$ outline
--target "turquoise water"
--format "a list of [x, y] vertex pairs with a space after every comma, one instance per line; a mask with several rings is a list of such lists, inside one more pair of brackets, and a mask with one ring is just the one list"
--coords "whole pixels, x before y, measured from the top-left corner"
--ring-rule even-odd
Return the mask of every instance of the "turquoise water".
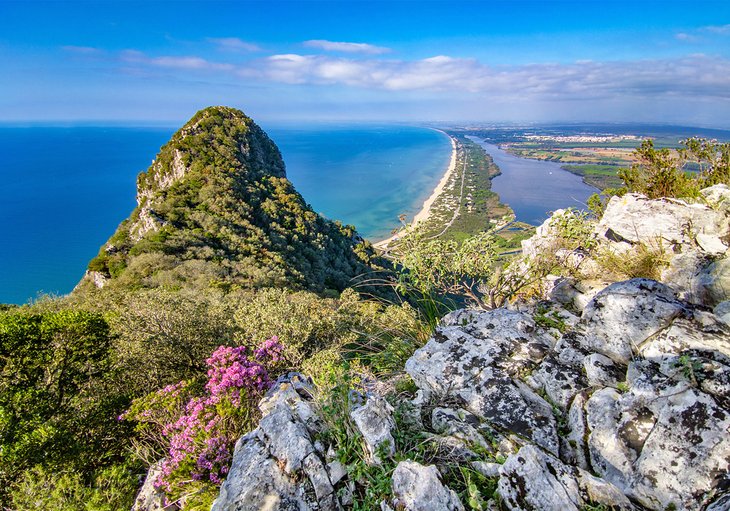
[[[147, 168], [159, 149], [172, 135], [174, 128], [19, 127], [0, 127], [0, 151], [3, 163], [0, 170], [0, 303], [23, 303], [41, 293], [67, 294], [82, 276], [88, 262], [134, 207], [136, 175]], [[289, 126], [263, 126], [281, 149], [290, 179], [315, 210], [330, 218], [355, 225], [364, 236], [374, 240], [387, 236], [392, 228], [397, 227], [399, 214], [413, 215], [435, 187], [450, 160], [450, 142], [444, 134], [429, 129], [398, 126], [328, 126], [301, 128]]]
[[288, 176], [298, 190], [316, 211], [327, 217], [355, 225], [363, 236], [374, 241], [388, 237], [400, 224], [398, 218], [401, 213], [412, 218], [432, 192], [448, 166], [451, 155], [451, 143], [445, 134], [429, 129], [400, 126], [371, 126], [358, 128], [329, 126], [324, 128], [297, 129], [274, 127], [266, 129], [281, 151], [287, 167]]

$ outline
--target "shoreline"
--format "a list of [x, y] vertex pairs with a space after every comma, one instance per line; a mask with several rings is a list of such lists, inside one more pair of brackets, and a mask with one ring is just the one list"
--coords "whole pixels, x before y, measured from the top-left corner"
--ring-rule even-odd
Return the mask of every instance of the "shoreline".
[[[440, 180], [428, 198], [423, 203], [420, 209], [414, 217], [410, 225], [414, 226], [428, 219], [431, 213], [432, 206], [436, 200], [443, 192], [449, 180], [456, 170], [457, 152], [457, 147], [455, 138], [449, 135], [445, 131], [434, 128], [430, 128], [444, 134], [449, 138], [452, 146], [451, 158], [449, 164]], [[404, 228], [402, 228], [386, 239], [372, 243], [374, 247], [380, 250], [387, 250], [389, 244], [393, 241], [399, 238]]]

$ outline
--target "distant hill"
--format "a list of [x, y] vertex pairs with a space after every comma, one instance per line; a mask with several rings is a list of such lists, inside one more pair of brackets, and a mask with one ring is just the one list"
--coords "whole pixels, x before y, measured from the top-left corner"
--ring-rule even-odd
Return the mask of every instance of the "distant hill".
[[149, 169], [137, 176], [137, 206], [90, 263], [77, 291], [95, 287], [215, 287], [232, 288], [287, 287], [321, 292], [327, 289], [341, 290], [351, 284], [354, 277], [372, 270], [374, 252], [370, 244], [358, 236], [354, 228], [324, 219], [313, 211], [287, 178], [284, 163], [276, 145], [259, 126], [239, 110], [225, 107], [210, 107], [198, 112], [162, 148]]

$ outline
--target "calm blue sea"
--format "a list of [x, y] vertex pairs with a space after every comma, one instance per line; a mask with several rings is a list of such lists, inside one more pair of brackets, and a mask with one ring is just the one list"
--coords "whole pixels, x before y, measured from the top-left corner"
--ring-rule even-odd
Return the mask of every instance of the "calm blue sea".
[[[42, 292], [64, 294], [70, 291], [82, 276], [87, 263], [135, 206], [135, 175], [147, 168], [160, 148], [172, 135], [174, 128], [23, 127], [0, 127], [0, 180], [0, 303], [23, 303]], [[444, 134], [429, 129], [398, 126], [368, 126], [322, 125], [303, 128], [292, 126], [262, 126], [281, 149], [290, 179], [314, 209], [327, 217], [355, 225], [364, 236], [374, 240], [387, 236], [398, 224], [398, 215], [402, 213], [412, 216], [430, 194], [446, 168], [450, 157], [450, 142]]]

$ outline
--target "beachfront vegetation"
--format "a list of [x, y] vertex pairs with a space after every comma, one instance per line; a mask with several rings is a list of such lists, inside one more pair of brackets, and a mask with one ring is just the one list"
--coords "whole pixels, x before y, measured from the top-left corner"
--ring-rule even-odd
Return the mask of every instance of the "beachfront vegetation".
[[511, 216], [511, 210], [499, 201], [497, 194], [491, 191], [491, 179], [499, 174], [499, 170], [485, 151], [479, 145], [457, 133], [448, 132], [457, 142], [457, 154], [456, 165], [444, 189], [432, 205], [428, 219], [424, 222], [422, 227], [425, 236], [435, 237], [460, 242], [470, 237], [491, 229], [497, 224], [504, 223], [504, 218]]

